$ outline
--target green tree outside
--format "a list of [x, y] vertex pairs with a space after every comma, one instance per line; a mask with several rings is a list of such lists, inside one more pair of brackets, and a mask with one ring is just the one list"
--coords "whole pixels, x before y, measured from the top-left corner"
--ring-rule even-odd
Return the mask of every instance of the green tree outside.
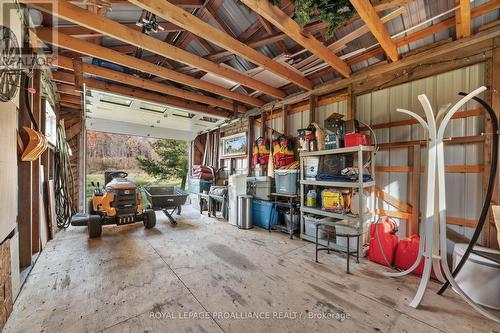
[[151, 144], [154, 151], [158, 156], [159, 158], [154, 160], [144, 157], [136, 157], [140, 167], [143, 170], [151, 176], [159, 180], [181, 179], [181, 188], [184, 190], [186, 186], [186, 182], [188, 171], [188, 151], [187, 142], [169, 139], [162, 139]]

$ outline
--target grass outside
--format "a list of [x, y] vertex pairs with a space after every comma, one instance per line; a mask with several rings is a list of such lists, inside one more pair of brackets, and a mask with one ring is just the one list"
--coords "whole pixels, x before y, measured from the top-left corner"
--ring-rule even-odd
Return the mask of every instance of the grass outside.
[[[138, 185], [140, 187], [151, 185], [159, 185], [180, 186], [181, 181], [173, 179], [167, 181], [162, 179], [161, 181], [142, 172], [130, 172], [128, 178], [129, 179], [135, 181]], [[88, 174], [86, 177], [86, 202], [91, 198], [94, 190], [94, 188], [91, 184], [93, 181], [96, 186], [98, 181], [101, 188], [105, 185], [104, 182], [104, 172], [98, 174]], [[143, 195], [144, 203], [145, 205], [149, 204], [145, 195]]]

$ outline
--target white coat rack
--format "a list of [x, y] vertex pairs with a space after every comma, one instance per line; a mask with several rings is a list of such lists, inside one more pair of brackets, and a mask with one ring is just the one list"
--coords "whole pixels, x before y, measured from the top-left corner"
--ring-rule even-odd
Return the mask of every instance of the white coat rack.
[[500, 323], [500, 319], [477, 304], [458, 286], [449, 268], [447, 260], [446, 231], [446, 202], [444, 149], [443, 138], [446, 127], [455, 113], [467, 102], [487, 89], [484, 85], [465, 96], [449, 109], [450, 104], [442, 106], [435, 117], [431, 105], [425, 94], [419, 95], [418, 100], [422, 104], [426, 118], [425, 120], [414, 112], [402, 109], [396, 111], [407, 114], [416, 119], [425, 130], [427, 141], [427, 165], [425, 175], [426, 183], [425, 187], [426, 195], [425, 212], [420, 230], [420, 240], [417, 260], [409, 269], [399, 272], [387, 272], [383, 274], [392, 277], [399, 277], [409, 274], [419, 266], [420, 262], [424, 259], [424, 269], [418, 289], [410, 305], [415, 308], [420, 304], [426, 290], [432, 272], [433, 270], [438, 280], [443, 283], [448, 281], [456, 292], [477, 311], [488, 318]]

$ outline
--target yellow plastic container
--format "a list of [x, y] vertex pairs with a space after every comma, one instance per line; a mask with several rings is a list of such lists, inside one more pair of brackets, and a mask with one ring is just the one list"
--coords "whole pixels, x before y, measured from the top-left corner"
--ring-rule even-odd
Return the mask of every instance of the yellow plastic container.
[[326, 189], [321, 192], [322, 201], [322, 209], [325, 210], [334, 212], [339, 213], [344, 213], [344, 201], [343, 196], [341, 192], [335, 189]]

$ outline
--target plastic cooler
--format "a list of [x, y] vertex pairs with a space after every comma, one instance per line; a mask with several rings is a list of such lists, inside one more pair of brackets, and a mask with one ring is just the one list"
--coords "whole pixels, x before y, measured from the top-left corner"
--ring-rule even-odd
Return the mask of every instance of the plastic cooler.
[[252, 222], [254, 226], [258, 226], [262, 228], [269, 229], [270, 225], [278, 224], [278, 214], [272, 214], [273, 206], [273, 202], [269, 201], [259, 200], [253, 200], [252, 209]]
[[297, 187], [299, 172], [299, 170], [275, 170], [275, 184], [276, 192], [280, 194], [292, 195], [296, 195], [298, 186]]

